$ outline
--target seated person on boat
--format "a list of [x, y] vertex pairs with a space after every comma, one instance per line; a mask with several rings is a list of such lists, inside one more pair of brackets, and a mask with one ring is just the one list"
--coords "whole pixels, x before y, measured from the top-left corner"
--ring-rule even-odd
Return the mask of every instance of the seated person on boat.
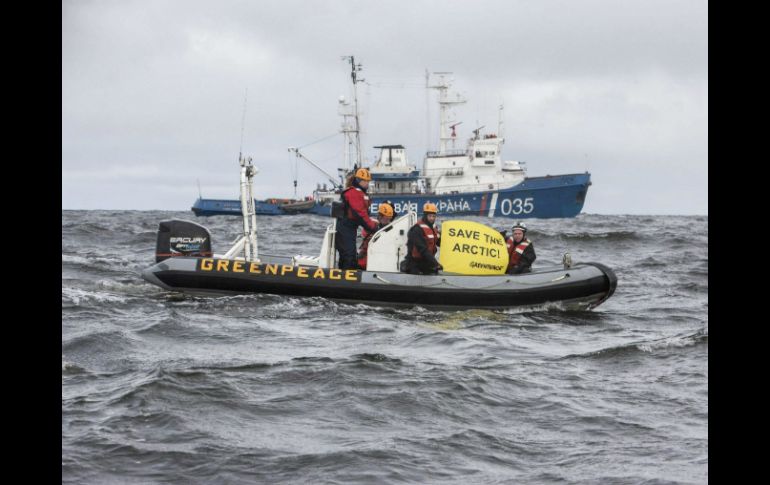
[[437, 217], [437, 208], [435, 204], [431, 203], [426, 203], [423, 207], [423, 217], [408, 231], [407, 250], [407, 255], [401, 266], [401, 271], [412, 274], [438, 274], [438, 271], [443, 269], [443, 266], [436, 260], [435, 255], [440, 245], [440, 234], [435, 225]]
[[526, 236], [527, 227], [524, 223], [518, 222], [512, 226], [512, 236], [506, 239], [506, 244], [509, 255], [509, 263], [506, 272], [508, 274], [517, 274], [527, 272], [531, 272], [531, 264], [535, 261], [536, 257], [533, 243]]
[[370, 240], [375, 233], [389, 224], [393, 220], [394, 212], [392, 205], [386, 202], [379, 204], [378, 213], [378, 225], [374, 231], [370, 231], [366, 229], [362, 230], [363, 241], [359, 249], [358, 258], [359, 269], [366, 270], [367, 264], [367, 252]]

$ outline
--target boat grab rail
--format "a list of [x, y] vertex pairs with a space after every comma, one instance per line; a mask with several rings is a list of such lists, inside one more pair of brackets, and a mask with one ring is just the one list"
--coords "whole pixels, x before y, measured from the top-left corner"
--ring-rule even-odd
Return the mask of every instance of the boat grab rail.
[[[446, 285], [464, 289], [470, 289], [466, 286], [458, 285], [446, 280], [446, 278], [442, 278], [441, 281], [433, 284], [423, 285], [424, 286], [432, 287], [440, 285]], [[481, 287], [473, 287], [472, 289], [487, 289], [512, 282], [510, 278], [508, 278], [504, 281]], [[546, 282], [547, 283], [552, 283], [563, 280], [571, 276], [567, 273]], [[386, 280], [376, 273], [371, 276], [387, 284], [397, 284]], [[517, 284], [531, 286], [542, 285], [542, 282], [534, 283], [520, 282]]]

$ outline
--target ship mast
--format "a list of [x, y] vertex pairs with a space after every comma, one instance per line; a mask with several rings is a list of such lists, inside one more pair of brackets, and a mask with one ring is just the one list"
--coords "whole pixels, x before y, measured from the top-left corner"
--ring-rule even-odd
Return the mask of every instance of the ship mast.
[[344, 96], [340, 96], [339, 101], [338, 112], [343, 118], [342, 127], [341, 131], [344, 136], [344, 168], [339, 169], [343, 178], [346, 173], [350, 172], [351, 168], [351, 151], [355, 146], [355, 140], [353, 136], [355, 129], [349, 118], [355, 116], [350, 110], [350, 102], [347, 101]]
[[503, 113], [504, 109], [504, 106], [502, 102], [501, 103], [499, 107], [499, 112], [498, 127], [497, 136], [501, 139], [502, 139], [504, 135], [503, 131], [504, 119]]
[[[362, 69], [362, 65], [354, 62], [354, 56], [342, 56], [343, 60], [349, 60], [351, 67], [351, 77], [353, 85], [353, 109], [354, 127], [350, 131], [354, 134], [356, 154], [356, 167], [362, 167], [362, 156], [360, 138], [360, 124], [357, 97], [357, 83], [363, 82], [365, 79], [358, 79], [357, 75]], [[345, 167], [348, 169], [351, 167], [347, 166]]]
[[437, 89], [439, 93], [440, 119], [440, 142], [439, 155], [446, 155], [447, 142], [453, 139], [449, 131], [449, 124], [452, 120], [449, 119], [450, 110], [452, 106], [462, 104], [466, 102], [458, 93], [454, 99], [449, 99], [447, 92], [451, 84], [451, 72], [434, 72], [433, 74], [438, 76], [437, 82], [433, 85], [429, 85], [428, 88]]

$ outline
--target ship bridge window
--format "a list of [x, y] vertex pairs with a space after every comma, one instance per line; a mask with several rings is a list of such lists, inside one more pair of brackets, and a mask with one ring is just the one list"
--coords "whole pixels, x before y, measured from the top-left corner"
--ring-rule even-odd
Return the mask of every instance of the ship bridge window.
[[485, 160], [485, 165], [494, 165], [494, 160]]

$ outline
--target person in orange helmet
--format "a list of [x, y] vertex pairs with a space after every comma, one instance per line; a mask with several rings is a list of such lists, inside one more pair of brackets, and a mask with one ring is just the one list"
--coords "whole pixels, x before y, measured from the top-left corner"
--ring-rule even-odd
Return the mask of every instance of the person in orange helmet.
[[378, 226], [373, 232], [363, 228], [362, 233], [363, 241], [359, 249], [358, 256], [358, 265], [361, 270], [366, 270], [367, 264], [367, 254], [369, 242], [374, 234], [381, 229], [389, 224], [392, 220], [394, 216], [394, 211], [392, 205], [388, 202], [382, 202], [378, 208]]
[[356, 242], [357, 230], [359, 226], [374, 233], [377, 227], [377, 222], [369, 216], [370, 199], [366, 193], [371, 179], [370, 171], [364, 168], [358, 168], [355, 173], [350, 186], [343, 190], [340, 196], [344, 207], [344, 215], [337, 220], [336, 229], [335, 246], [339, 254], [339, 269], [358, 269], [356, 254]]
[[407, 235], [407, 254], [401, 268], [402, 272], [413, 274], [438, 274], [438, 271], [444, 269], [434, 257], [440, 245], [440, 233], [435, 226], [437, 215], [437, 208], [435, 204], [431, 203], [426, 203], [423, 207], [423, 216], [409, 231]]

